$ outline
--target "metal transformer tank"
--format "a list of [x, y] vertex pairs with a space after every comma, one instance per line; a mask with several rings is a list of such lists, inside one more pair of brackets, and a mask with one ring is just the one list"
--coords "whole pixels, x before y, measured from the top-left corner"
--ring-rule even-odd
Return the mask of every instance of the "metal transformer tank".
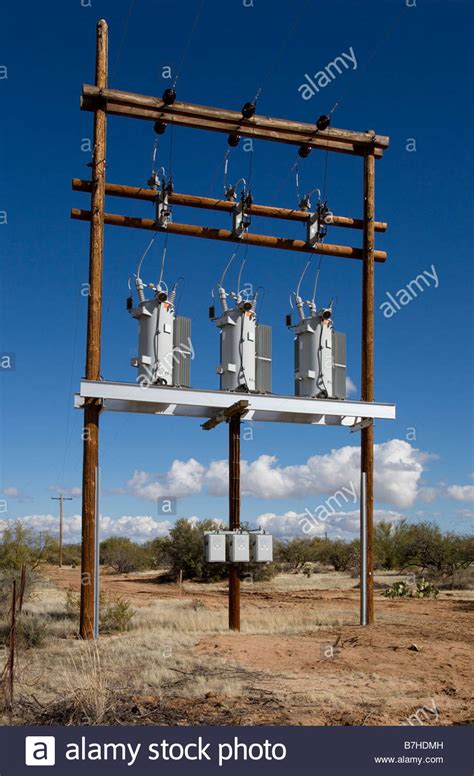
[[141, 385], [146, 386], [155, 384], [181, 386], [189, 386], [190, 376], [190, 361], [192, 352], [190, 319], [175, 315], [174, 302], [174, 289], [169, 296], [166, 292], [158, 288], [152, 299], [145, 299], [142, 288], [140, 294], [141, 298], [138, 307], [129, 310], [132, 317], [138, 320], [139, 325], [138, 346], [138, 356], [130, 361], [132, 365], [138, 368], [137, 382]]
[[346, 399], [346, 352], [345, 335], [334, 331], [330, 308], [317, 311], [313, 310], [310, 316], [302, 318], [293, 328], [295, 332], [294, 347], [294, 367], [295, 395], [304, 397]]
[[212, 313], [212, 318], [220, 330], [220, 363], [216, 370], [220, 377], [220, 390], [229, 391], [259, 392], [264, 393], [271, 391], [271, 327], [257, 323], [255, 310], [257, 298], [243, 300], [238, 294], [230, 294], [236, 303], [232, 309], [228, 309], [226, 293], [222, 287], [218, 290], [222, 306], [222, 315], [218, 318]]

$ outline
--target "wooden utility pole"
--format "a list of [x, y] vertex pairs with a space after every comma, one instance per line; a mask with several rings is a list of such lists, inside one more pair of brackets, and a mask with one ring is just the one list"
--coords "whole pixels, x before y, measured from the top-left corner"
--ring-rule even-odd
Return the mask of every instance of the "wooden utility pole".
[[[237, 413], [228, 419], [229, 430], [229, 531], [240, 529], [240, 437], [241, 415]], [[240, 631], [240, 582], [239, 567], [232, 563], [229, 569], [229, 629]]]
[[[361, 387], [361, 400], [372, 402], [374, 398], [373, 386], [374, 382], [374, 235], [375, 199], [375, 159], [373, 153], [367, 152], [364, 158], [364, 217], [363, 244], [362, 317]], [[367, 601], [366, 606], [366, 623], [371, 624], [374, 620], [374, 586], [373, 571], [374, 567], [373, 544], [373, 425], [371, 424], [361, 429], [361, 473], [365, 474], [366, 544], [367, 555], [366, 580]]]
[[[94, 107], [94, 143], [92, 165], [91, 221], [90, 230], [89, 287], [87, 332], [86, 379], [96, 380], [100, 379], [100, 356], [101, 334], [103, 254], [106, 139], [106, 106], [104, 101], [99, 100]], [[94, 616], [95, 552], [94, 548], [96, 509], [96, 475], [99, 459], [99, 420], [100, 406], [95, 402], [87, 402], [84, 411], [83, 446], [82, 534], [81, 581], [80, 632], [82, 638], [90, 639], [94, 637]], [[95, 85], [100, 89], [107, 88], [108, 56], [108, 25], [102, 18], [97, 24]]]
[[72, 497], [64, 497], [62, 492], [59, 497], [50, 497], [54, 500], [59, 500], [60, 504], [60, 509], [59, 532], [59, 540], [58, 563], [60, 569], [62, 567], [63, 553], [63, 504], [64, 500], [72, 500]]
[[[245, 400], [240, 400], [230, 407], [222, 411], [215, 417], [210, 419], [201, 427], [205, 430], [211, 430], [223, 422], [227, 422], [229, 427], [229, 486], [228, 490], [229, 496], [229, 531], [240, 529], [240, 505], [241, 501], [240, 484], [240, 430], [242, 417], [247, 413], [249, 402]], [[231, 563], [229, 567], [229, 586], [228, 601], [229, 629], [240, 631], [240, 578], [238, 565]]]

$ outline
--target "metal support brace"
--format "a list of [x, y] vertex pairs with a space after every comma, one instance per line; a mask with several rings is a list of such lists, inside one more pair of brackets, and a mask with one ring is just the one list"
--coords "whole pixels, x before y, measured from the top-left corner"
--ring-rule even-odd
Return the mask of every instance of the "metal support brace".
[[371, 418], [362, 418], [361, 421], [354, 424], [351, 429], [351, 433], [358, 432], [356, 431], [361, 431], [362, 429], [373, 425], [373, 419]]

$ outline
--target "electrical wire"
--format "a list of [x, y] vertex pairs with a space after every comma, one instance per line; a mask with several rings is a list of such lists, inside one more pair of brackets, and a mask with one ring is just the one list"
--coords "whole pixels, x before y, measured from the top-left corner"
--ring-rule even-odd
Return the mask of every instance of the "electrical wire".
[[240, 285], [242, 273], [244, 267], [246, 262], [246, 255], [245, 255], [242, 261], [240, 266], [237, 281], [236, 291], [239, 298], [240, 296]]
[[270, 62], [263, 76], [260, 87], [257, 90], [254, 101], [256, 103], [268, 82], [277, 65], [280, 61], [288, 45], [292, 39], [308, 7], [312, 0], [305, 0], [302, 11], [298, 15], [289, 30], [287, 35], [275, 56]]
[[122, 35], [118, 48], [117, 55], [112, 74], [113, 79], [117, 73], [119, 63], [121, 59], [122, 52], [127, 38], [130, 20], [137, 0], [131, 0], [128, 10], [128, 13], [126, 18]]
[[158, 287], [161, 287], [163, 277], [165, 262], [166, 254], [167, 250], [168, 238], [169, 234], [167, 233], [166, 233], [164, 249], [162, 257], [161, 267], [158, 285]]
[[305, 275], [308, 268], [311, 263], [312, 259], [312, 257], [310, 257], [307, 261], [299, 280], [298, 285], [296, 291], [296, 296], [299, 297], [300, 295], [300, 288]]
[[[405, 7], [403, 6], [400, 11], [393, 24], [388, 25], [385, 32], [378, 36], [378, 41], [368, 58], [359, 68], [359, 74], [365, 71], [371, 63], [379, 51], [385, 44], [399, 26], [402, 20], [402, 17], [405, 12]], [[341, 104], [351, 83], [349, 80], [341, 91], [339, 96], [328, 115], [331, 116]]]
[[182, 74], [184, 63], [186, 59], [195, 33], [201, 17], [202, 13], [206, 0], [202, 0], [199, 6], [191, 29], [180, 60], [175, 78], [173, 82], [173, 88], [175, 88], [178, 80]]
[[225, 278], [225, 276], [229, 268], [237, 255], [238, 252], [240, 248], [240, 245], [237, 249], [232, 255], [226, 266], [219, 282], [218, 283], [219, 288], [223, 287], [223, 283]]
[[156, 232], [151, 239], [142, 256], [138, 264], [136, 273], [135, 273], [137, 278], [140, 278], [140, 273], [143, 262], [151, 247], [158, 234], [158, 232]]

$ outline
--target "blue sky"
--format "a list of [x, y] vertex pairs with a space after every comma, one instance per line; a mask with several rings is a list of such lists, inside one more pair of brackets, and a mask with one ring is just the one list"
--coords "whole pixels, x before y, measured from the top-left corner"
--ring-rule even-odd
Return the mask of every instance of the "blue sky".
[[[70, 191], [71, 177], [88, 177], [93, 115], [79, 110], [80, 85], [93, 82], [96, 21], [104, 16], [110, 25], [110, 87], [158, 96], [170, 82], [162, 78], [163, 68], [180, 69], [178, 99], [237, 109], [263, 86], [257, 109], [263, 114], [312, 121], [338, 103], [332, 125], [361, 130], [372, 128], [391, 137], [390, 149], [376, 165], [376, 217], [389, 222], [389, 232], [377, 237], [377, 246], [389, 252], [388, 262], [376, 266], [375, 399], [397, 404], [397, 421], [377, 422], [377, 516], [436, 519], [444, 528], [468, 531], [473, 492], [472, 397], [472, 56], [473, 8], [470, 2], [382, 0], [289, 3], [278, 0], [208, 0], [182, 60], [200, 1], [53, 0], [46, 5], [30, 2], [11, 7], [1, 33], [0, 82], [2, 298], [2, 353], [14, 353], [15, 366], [0, 373], [2, 428], [2, 518], [29, 517], [38, 527], [54, 526], [57, 503], [50, 500], [59, 488], [76, 496], [65, 508], [69, 537], [76, 536], [80, 510], [82, 413], [73, 409], [73, 397], [84, 371], [87, 297], [80, 293], [88, 279], [88, 224], [70, 221], [70, 207], [88, 207], [88, 196]], [[164, 491], [178, 495], [178, 515], [226, 519], [225, 474], [220, 467], [227, 451], [226, 429], [203, 433], [198, 421], [110, 413], [101, 418], [102, 511], [106, 528], [142, 539], [161, 531], [155, 497]], [[242, 447], [246, 482], [243, 517], [286, 534], [298, 529], [299, 514], [316, 507], [357, 473], [357, 437], [342, 429], [259, 424], [244, 436]], [[166, 277], [186, 279], [178, 311], [193, 318], [193, 386], [217, 388], [218, 333], [206, 316], [211, 289], [232, 252], [224, 244], [169, 237]], [[129, 361], [136, 351], [136, 324], [126, 313], [127, 280], [150, 239], [149, 233], [106, 227], [102, 375], [109, 380], [135, 381]], [[274, 326], [273, 391], [292, 392], [292, 336], [283, 325], [289, 295], [306, 260], [303, 254], [249, 248], [244, 280], [266, 288], [259, 319]], [[172, 166], [176, 191], [221, 197], [226, 136], [174, 128]], [[348, 337], [348, 373], [360, 395], [360, 261], [324, 258], [318, 287], [321, 305], [337, 296], [334, 323]], [[107, 180], [144, 186], [149, 175], [154, 134], [151, 123], [109, 118]], [[254, 142], [252, 188], [255, 202], [295, 207], [294, 147]], [[328, 158], [327, 201], [334, 213], [361, 216], [361, 159], [332, 154]], [[351, 50], [357, 62], [306, 101], [297, 87], [338, 56]], [[389, 319], [381, 305], [425, 271], [437, 277]], [[325, 154], [315, 151], [299, 164], [301, 192], [323, 185]], [[323, 529], [349, 536], [356, 526], [356, 504], [348, 503]], [[204, 212], [177, 210], [176, 220], [227, 227], [226, 217]], [[231, 154], [229, 176], [234, 180], [249, 173], [249, 154], [241, 145]], [[147, 203], [109, 199], [107, 210], [153, 217]], [[300, 237], [301, 226], [262, 220], [253, 230]], [[145, 262], [150, 278], [157, 275], [164, 238], [159, 236]], [[360, 244], [360, 233], [333, 229], [329, 241]], [[169, 168], [170, 131], [160, 141], [157, 160]]]

